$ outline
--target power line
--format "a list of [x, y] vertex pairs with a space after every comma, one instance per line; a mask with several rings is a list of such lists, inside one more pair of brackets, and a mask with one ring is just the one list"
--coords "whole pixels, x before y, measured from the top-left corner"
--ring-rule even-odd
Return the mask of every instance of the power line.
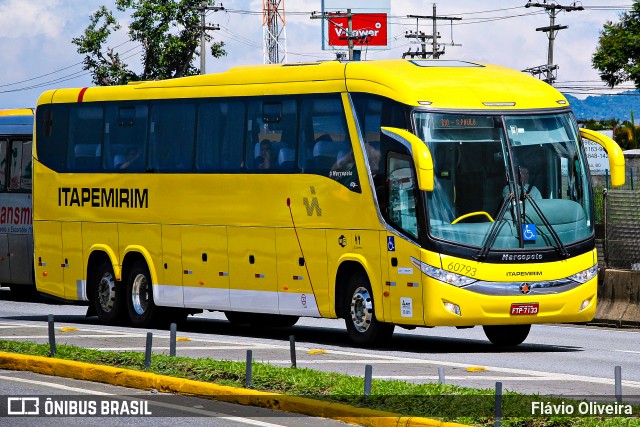
[[555, 19], [560, 11], [564, 11], [568, 12], [585, 10], [582, 6], [577, 6], [575, 2], [569, 6], [565, 6], [558, 4], [553, 0], [549, 0], [549, 3], [545, 0], [541, 3], [533, 3], [529, 0], [524, 8], [534, 7], [544, 9], [548, 14], [550, 18], [550, 26], [536, 28], [536, 31], [547, 32], [548, 44], [548, 55], [547, 64], [539, 66], [528, 68], [522, 71], [528, 72], [535, 76], [546, 75], [545, 81], [552, 85], [556, 77], [555, 73], [559, 66], [553, 63], [554, 42], [558, 31], [569, 28], [568, 26], [555, 24]]
[[[421, 41], [421, 51], [411, 52], [411, 49], [404, 53], [403, 53], [402, 57], [410, 56], [412, 58], [417, 56], [425, 59], [429, 54], [432, 58], [437, 59], [444, 54], [444, 47], [441, 51], [439, 48], [442, 44], [438, 43], [439, 34], [437, 31], [437, 20], [447, 20], [451, 22], [455, 20], [461, 20], [461, 17], [457, 17], [437, 16], [436, 5], [434, 2], [433, 7], [433, 15], [429, 16], [419, 15], [408, 15], [408, 18], [416, 18], [416, 33], [410, 32], [404, 35], [405, 37], [410, 39], [414, 38]], [[427, 35], [423, 32], [419, 31], [419, 19], [432, 19], [432, 35]], [[426, 41], [430, 39], [431, 40], [432, 48], [431, 52], [426, 52]], [[451, 45], [456, 46], [452, 40]]]

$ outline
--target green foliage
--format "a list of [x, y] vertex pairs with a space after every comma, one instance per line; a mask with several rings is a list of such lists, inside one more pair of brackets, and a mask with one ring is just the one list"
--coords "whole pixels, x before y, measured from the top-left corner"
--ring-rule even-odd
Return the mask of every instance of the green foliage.
[[631, 10], [622, 14], [618, 23], [607, 22], [600, 33], [598, 45], [592, 57], [592, 64], [599, 72], [602, 80], [610, 87], [614, 87], [626, 81], [633, 81], [636, 87], [640, 88], [640, 0], [634, 0]]
[[[81, 36], [72, 39], [72, 43], [76, 45], [78, 53], [85, 55], [84, 68], [93, 74], [93, 82], [98, 85], [112, 85], [125, 84], [132, 81], [166, 79], [197, 74], [200, 70], [192, 64], [195, 57], [200, 55], [200, 14], [198, 7], [203, 3], [207, 6], [213, 6], [215, 2], [211, 0], [129, 0], [114, 0], [118, 11], [131, 13], [132, 20], [128, 27], [129, 40], [143, 47], [141, 73], [134, 72], [121, 55], [114, 50], [121, 45], [113, 47], [107, 45], [110, 36], [121, 28], [112, 11], [102, 5], [90, 18], [90, 24]], [[212, 56], [216, 58], [226, 55], [223, 42], [213, 42], [212, 36], [206, 31], [205, 36], [209, 46]]]

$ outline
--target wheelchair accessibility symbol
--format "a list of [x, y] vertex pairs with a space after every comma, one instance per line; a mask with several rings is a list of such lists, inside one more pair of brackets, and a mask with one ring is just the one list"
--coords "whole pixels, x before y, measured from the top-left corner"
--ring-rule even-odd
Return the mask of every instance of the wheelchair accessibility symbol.
[[395, 243], [394, 236], [387, 236], [387, 248], [389, 252], [394, 252], [395, 250]]
[[526, 241], [535, 241], [537, 237], [537, 232], [535, 224], [523, 224], [522, 227], [522, 232], [523, 240]]

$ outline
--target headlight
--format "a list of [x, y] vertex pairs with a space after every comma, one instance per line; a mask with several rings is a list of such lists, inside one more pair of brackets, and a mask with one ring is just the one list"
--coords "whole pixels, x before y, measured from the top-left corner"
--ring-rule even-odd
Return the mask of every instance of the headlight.
[[426, 275], [435, 279], [458, 287], [462, 287], [477, 281], [476, 279], [461, 275], [434, 267], [420, 261], [415, 258], [411, 257], [413, 265], [421, 270]]
[[597, 264], [590, 268], [570, 276], [568, 278], [579, 283], [583, 284], [592, 279], [597, 275], [598, 270], [598, 266]]

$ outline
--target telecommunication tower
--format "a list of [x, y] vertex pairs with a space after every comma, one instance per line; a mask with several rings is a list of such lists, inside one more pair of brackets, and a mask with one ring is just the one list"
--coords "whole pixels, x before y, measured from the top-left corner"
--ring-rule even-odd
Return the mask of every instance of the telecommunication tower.
[[265, 64], [280, 63], [287, 63], [286, 52], [286, 38], [285, 19], [284, 0], [263, 0], [263, 52]]

